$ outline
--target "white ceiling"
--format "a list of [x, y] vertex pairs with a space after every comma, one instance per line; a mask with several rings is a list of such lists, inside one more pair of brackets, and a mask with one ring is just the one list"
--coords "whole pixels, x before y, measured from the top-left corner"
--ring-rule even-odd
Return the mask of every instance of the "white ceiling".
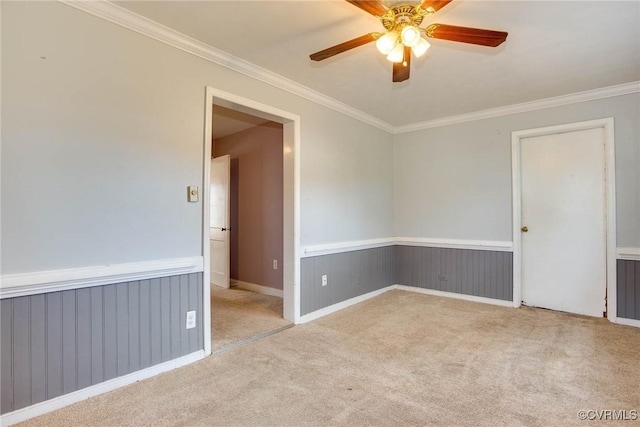
[[507, 31], [508, 40], [496, 49], [431, 39], [432, 47], [423, 58], [413, 59], [410, 80], [402, 83], [391, 83], [391, 64], [376, 50], [374, 42], [320, 62], [313, 62], [308, 58], [311, 53], [370, 32], [384, 30], [376, 18], [343, 0], [322, 0], [264, 1], [152, 1], [116, 2], [121, 6], [187, 35], [322, 93], [393, 125], [398, 126], [611, 86], [640, 80], [640, 1], [474, 1], [456, 0], [425, 20], [422, 27], [434, 22]]
[[240, 132], [249, 128], [261, 125], [269, 122], [269, 120], [265, 119], [238, 111], [220, 106], [214, 104], [213, 109], [213, 117], [212, 138], [215, 139]]

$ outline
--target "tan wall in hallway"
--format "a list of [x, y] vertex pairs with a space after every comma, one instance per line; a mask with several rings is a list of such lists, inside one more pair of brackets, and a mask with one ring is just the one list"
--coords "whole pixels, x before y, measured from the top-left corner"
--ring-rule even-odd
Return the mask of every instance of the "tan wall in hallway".
[[[230, 236], [231, 256], [230, 274], [232, 279], [238, 280], [279, 289], [283, 288], [282, 262], [283, 240], [283, 138], [282, 125], [275, 123], [269, 123], [214, 140], [214, 158], [228, 153], [231, 157], [231, 232]], [[278, 270], [273, 269], [273, 259], [277, 260]]]

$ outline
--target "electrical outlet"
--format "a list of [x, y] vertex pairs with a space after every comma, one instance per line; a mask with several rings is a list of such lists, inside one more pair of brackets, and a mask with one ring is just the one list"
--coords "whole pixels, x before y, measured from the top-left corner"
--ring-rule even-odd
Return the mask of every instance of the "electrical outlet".
[[278, 269], [278, 263], [276, 259], [274, 259], [273, 262], [273, 269], [276, 270]]
[[196, 311], [190, 311], [186, 312], [186, 329], [192, 329], [196, 327]]
[[327, 286], [328, 282], [327, 275], [322, 275], [322, 286]]

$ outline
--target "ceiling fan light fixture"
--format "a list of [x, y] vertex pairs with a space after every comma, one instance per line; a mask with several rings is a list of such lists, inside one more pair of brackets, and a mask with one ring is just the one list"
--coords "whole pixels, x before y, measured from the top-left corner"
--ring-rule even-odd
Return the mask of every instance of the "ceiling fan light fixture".
[[418, 28], [412, 25], [407, 25], [402, 28], [401, 33], [401, 39], [403, 44], [408, 47], [412, 47], [418, 44], [421, 39], [420, 32]]
[[403, 61], [404, 59], [404, 47], [401, 43], [397, 43], [393, 48], [387, 56], [387, 60], [388, 60], [395, 63], [399, 63]]
[[430, 47], [429, 38], [489, 47], [496, 47], [502, 44], [508, 36], [508, 32], [435, 23], [431, 23], [424, 28], [420, 27], [423, 23], [424, 18], [436, 12], [453, 0], [346, 0], [346, 1], [378, 19], [385, 29], [377, 32], [371, 32], [309, 55], [311, 61], [321, 61], [371, 42], [375, 42], [377, 48], [389, 61], [393, 62], [393, 72], [392, 79], [394, 83], [406, 81], [410, 75], [411, 56], [422, 57]]
[[385, 55], [388, 55], [396, 45], [398, 38], [397, 33], [393, 32], [387, 32], [379, 38], [376, 42], [376, 46], [379, 51], [380, 52]]
[[412, 51], [413, 53], [416, 57], [420, 57], [429, 49], [431, 45], [428, 41], [421, 37], [419, 41], [416, 45], [412, 47]]

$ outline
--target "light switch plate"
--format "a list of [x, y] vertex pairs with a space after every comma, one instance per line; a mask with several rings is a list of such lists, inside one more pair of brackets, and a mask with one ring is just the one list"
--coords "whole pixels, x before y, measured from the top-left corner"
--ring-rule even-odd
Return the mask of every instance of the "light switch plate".
[[191, 202], [197, 202], [198, 200], [198, 187], [196, 186], [188, 186], [188, 201]]

